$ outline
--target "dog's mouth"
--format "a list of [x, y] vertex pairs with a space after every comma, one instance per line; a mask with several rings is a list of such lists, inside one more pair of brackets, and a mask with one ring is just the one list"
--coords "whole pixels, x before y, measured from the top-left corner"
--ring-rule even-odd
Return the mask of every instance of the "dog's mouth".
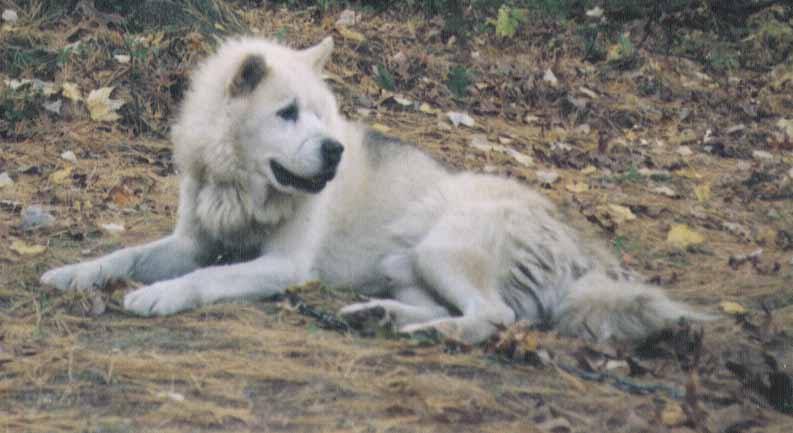
[[275, 178], [277, 182], [284, 186], [290, 186], [300, 190], [312, 193], [317, 193], [324, 189], [327, 183], [335, 177], [336, 171], [335, 167], [330, 169], [326, 169], [316, 176], [309, 178], [299, 176], [289, 171], [283, 166], [274, 160], [271, 160], [270, 165]]

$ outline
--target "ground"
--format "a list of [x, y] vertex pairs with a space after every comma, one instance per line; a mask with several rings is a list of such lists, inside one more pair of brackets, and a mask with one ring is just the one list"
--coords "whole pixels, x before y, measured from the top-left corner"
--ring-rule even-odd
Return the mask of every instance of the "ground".
[[[510, 40], [479, 30], [465, 37], [448, 36], [442, 20], [364, 11], [361, 19], [338, 24], [342, 11], [290, 10], [279, 7], [242, 7], [232, 24], [303, 48], [332, 33], [337, 46], [327, 74], [346, 115], [420, 146], [452, 167], [516, 177], [554, 200], [577, 226], [613, 248], [623, 262], [681, 299], [720, 318], [704, 324], [683, 323], [637, 346], [614, 342], [591, 344], [519, 323], [484, 345], [471, 347], [447, 340], [409, 339], [383, 332], [367, 335], [334, 320], [333, 312], [356, 297], [343, 289], [312, 284], [292, 289], [290, 297], [272, 302], [215, 305], [172, 317], [141, 319], [122, 312], [119, 301], [136, 283], [128, 281], [98, 293], [61, 293], [41, 285], [37, 279], [47, 269], [161, 237], [173, 227], [179, 185], [167, 136], [168, 123], [183, 92], [188, 70], [213, 46], [211, 33], [152, 31], [131, 35], [119, 29], [117, 15], [85, 7], [53, 21], [32, 8], [19, 8], [19, 21], [2, 25], [0, 170], [14, 182], [0, 191], [0, 304], [0, 429], [11, 432], [278, 431], [313, 432], [390, 432], [793, 431], [793, 355], [790, 330], [793, 325], [793, 68], [789, 62], [715, 70], [697, 59], [666, 55], [651, 42], [640, 48], [644, 21], [628, 29], [634, 44], [617, 43], [607, 50], [608, 59], [586, 60], [573, 48], [574, 30], [542, 19]], [[55, 217], [37, 225], [23, 225], [31, 205]], [[449, 113], [465, 113], [472, 121], [455, 125]], [[111, 100], [89, 91], [112, 86]]]

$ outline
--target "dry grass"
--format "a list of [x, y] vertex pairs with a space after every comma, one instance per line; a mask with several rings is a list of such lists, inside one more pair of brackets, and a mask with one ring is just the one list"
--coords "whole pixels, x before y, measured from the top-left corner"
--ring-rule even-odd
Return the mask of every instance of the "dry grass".
[[[683, 129], [694, 129], [700, 138], [709, 127], [721, 130], [739, 122], [747, 123], [746, 146], [756, 145], [755, 134], [774, 135], [773, 117], [745, 120], [741, 114], [719, 107], [744, 101], [726, 86], [680, 91], [670, 99], [638, 96], [637, 76], [631, 72], [598, 71], [569, 52], [550, 57], [545, 46], [517, 41], [506, 45], [484, 38], [466, 49], [445, 44], [435, 32], [441, 25], [415, 18], [403, 24], [387, 16], [368, 19], [355, 28], [369, 38], [364, 46], [342, 38], [329, 73], [347, 114], [358, 117], [361, 95], [375, 102], [366, 121], [391, 127], [391, 132], [416, 143], [453, 166], [517, 177], [538, 188], [534, 171], [554, 169], [563, 179], [544, 191], [595, 236], [621, 245], [624, 262], [665, 285], [676, 296], [716, 312], [720, 301], [737, 300], [749, 310], [748, 320], [723, 319], [707, 325], [701, 349], [681, 348], [690, 338], [659, 342], [655, 356], [538, 333], [535, 338], [553, 360], [537, 366], [494, 352], [491, 346], [468, 348], [383, 336], [368, 338], [321, 329], [321, 324], [277, 303], [216, 305], [168, 318], [142, 319], [122, 313], [118, 303], [128, 286], [122, 284], [98, 300], [92, 294], [62, 294], [40, 286], [37, 278], [44, 270], [159, 237], [172, 227], [178, 189], [167, 142], [162, 137], [189, 65], [211, 48], [211, 37], [189, 32], [163, 36], [160, 55], [147, 57], [139, 72], [111, 62], [111, 54], [125, 49], [125, 35], [104, 25], [84, 31], [87, 56], [68, 62], [45, 79], [76, 82], [85, 90], [104, 85], [117, 86], [121, 99], [145, 102], [124, 106], [119, 124], [100, 124], [90, 121], [81, 105], [65, 106], [63, 117], [38, 110], [33, 118], [23, 119], [0, 146], [0, 171], [10, 172], [17, 185], [0, 190], [0, 235], [6, 245], [15, 240], [48, 247], [44, 254], [31, 257], [0, 249], [0, 432], [78, 432], [280, 431], [333, 432], [721, 431], [731, 426], [743, 431], [793, 432], [793, 419], [773, 409], [758, 390], [767, 378], [743, 382], [725, 367], [731, 361], [761, 375], [770, 372], [762, 357], [769, 354], [790, 375], [793, 308], [791, 252], [777, 245], [775, 235], [793, 229], [792, 201], [749, 200], [740, 194], [741, 182], [753, 172], [780, 172], [793, 166], [791, 153], [770, 138], [765, 148], [775, 154], [774, 162], [750, 161], [750, 169], [739, 168], [740, 159], [721, 158], [690, 142], [696, 156], [681, 159], [674, 144]], [[477, 129], [444, 129], [445, 118], [383, 103], [369, 67], [387, 63], [401, 49], [412, 59], [410, 73], [430, 78], [402, 89], [407, 96], [445, 110], [477, 112]], [[331, 32], [335, 16], [315, 19], [311, 13], [253, 9], [240, 11], [241, 21], [267, 35], [285, 34], [291, 44], [302, 47]], [[646, 385], [660, 383], [681, 391], [689, 386], [689, 398], [675, 402], [662, 392], [634, 395], [604, 376], [590, 381], [561, 367], [582, 365], [593, 357], [635, 361], [650, 372], [632, 377], [623, 366], [613, 370], [592, 369]], [[545, 87], [540, 79], [519, 92], [527, 77], [541, 77], [545, 67], [553, 67], [570, 93], [584, 85], [602, 96], [589, 114], [580, 114], [593, 130], [575, 130], [580, 124], [560, 114], [561, 91]], [[44, 45], [53, 52], [64, 47], [72, 21], [47, 22], [27, 13], [13, 37]], [[444, 90], [445, 69], [463, 61], [477, 73], [477, 94], [457, 102]], [[649, 56], [639, 76], [666, 80], [672, 89], [697, 66]], [[478, 151], [469, 145], [473, 133], [511, 140], [510, 146], [536, 159], [536, 167], [523, 167], [504, 154]], [[638, 218], [605, 231], [580, 216], [606, 203], [628, 206]], [[58, 219], [54, 227], [30, 232], [19, 231], [20, 206], [44, 203]], [[703, 247], [683, 252], [664, 242], [671, 223], [685, 223], [706, 236]], [[312, 286], [297, 291], [311, 305], [331, 312], [353, 298], [350, 293]], [[649, 107], [670, 113], [632, 129], [615, 126], [623, 112], [641, 112]], [[649, 158], [657, 168], [685, 164], [661, 181], [629, 174]], [[763, 248], [760, 262], [731, 269], [727, 259]], [[771, 79], [736, 70], [745, 85], [766, 89]], [[750, 229], [746, 240], [723, 229], [723, 222], [738, 222]], [[102, 223], [123, 223], [127, 230], [117, 237], [101, 231]], [[697, 201], [693, 187], [710, 183], [711, 198]], [[661, 185], [673, 187], [681, 197], [671, 199], [651, 191]], [[575, 181], [588, 183], [590, 191], [571, 193], [564, 186]], [[574, 149], [560, 156], [549, 144], [561, 140]], [[49, 176], [68, 166], [73, 174], [58, 183]], [[65, 149], [77, 153], [76, 165], [58, 158]], [[684, 107], [695, 112], [693, 120], [680, 120], [676, 113]], [[607, 152], [598, 151], [598, 131], [606, 132]], [[39, 77], [43, 70], [30, 66], [19, 77]], [[670, 415], [679, 404], [686, 415], [676, 424]], [[643, 145], [641, 139], [666, 141], [666, 146]], [[524, 123], [525, 113], [540, 116], [540, 122]], [[785, 189], [791, 182], [780, 176], [774, 186]], [[480, 53], [477, 61], [463, 55], [472, 49]], [[772, 321], [762, 311], [761, 302], [768, 304]], [[594, 174], [581, 169], [589, 164], [598, 167]], [[693, 102], [691, 92], [709, 95]], [[0, 49], [12, 38], [4, 32]], [[498, 104], [493, 113], [484, 104]]]

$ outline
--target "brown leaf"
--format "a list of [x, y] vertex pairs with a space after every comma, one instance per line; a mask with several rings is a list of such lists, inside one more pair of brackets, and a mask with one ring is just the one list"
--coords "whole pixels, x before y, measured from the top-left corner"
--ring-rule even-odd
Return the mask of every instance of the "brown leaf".
[[121, 208], [128, 208], [133, 206], [139, 202], [140, 198], [135, 195], [125, 184], [120, 184], [115, 186], [110, 190], [108, 194], [108, 198], [117, 206]]

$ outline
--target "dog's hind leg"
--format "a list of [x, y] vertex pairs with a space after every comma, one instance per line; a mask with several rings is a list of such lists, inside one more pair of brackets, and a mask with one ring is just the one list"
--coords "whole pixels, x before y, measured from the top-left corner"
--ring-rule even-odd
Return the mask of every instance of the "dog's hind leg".
[[498, 289], [499, 256], [504, 237], [497, 218], [488, 211], [483, 212], [476, 211], [460, 213], [441, 219], [436, 226], [415, 249], [415, 266], [420, 279], [439, 297], [461, 312], [463, 316], [438, 319], [423, 323], [414, 324], [403, 327], [400, 331], [408, 333], [436, 330], [452, 338], [471, 343], [478, 343], [488, 338], [501, 326], [508, 326], [515, 321], [516, 314], [502, 299]]
[[409, 325], [427, 322], [432, 320], [449, 316], [448, 310], [439, 304], [424, 290], [414, 287], [393, 290], [394, 299], [375, 299], [365, 302], [352, 304], [342, 308], [339, 313], [344, 319], [353, 324], [361, 324], [371, 319], [378, 320], [380, 326], [392, 325], [397, 330]]

